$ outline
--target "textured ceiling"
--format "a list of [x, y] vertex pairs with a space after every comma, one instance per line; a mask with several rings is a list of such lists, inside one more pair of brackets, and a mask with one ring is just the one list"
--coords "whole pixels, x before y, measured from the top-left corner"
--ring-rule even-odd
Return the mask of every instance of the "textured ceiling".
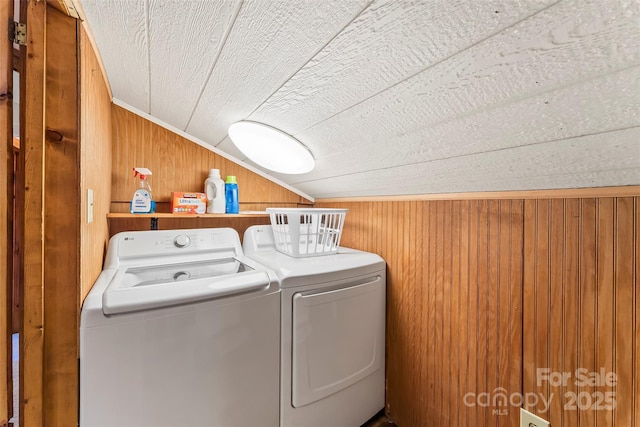
[[226, 136], [229, 124], [244, 119], [269, 124], [295, 136], [309, 148], [317, 161], [315, 171], [300, 175], [270, 175], [313, 197], [330, 197], [563, 188], [640, 184], [640, 3], [636, 0], [555, 1], [487, 0], [321, 0], [85, 0], [81, 1], [118, 105], [148, 114], [156, 120], [260, 169], [239, 152]]

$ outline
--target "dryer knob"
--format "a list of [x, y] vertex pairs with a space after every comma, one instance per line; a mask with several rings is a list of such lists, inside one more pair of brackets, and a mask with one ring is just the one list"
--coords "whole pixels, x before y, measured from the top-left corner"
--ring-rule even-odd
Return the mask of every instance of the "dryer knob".
[[183, 248], [188, 246], [191, 242], [190, 238], [186, 235], [178, 235], [174, 240], [174, 245], [179, 248]]

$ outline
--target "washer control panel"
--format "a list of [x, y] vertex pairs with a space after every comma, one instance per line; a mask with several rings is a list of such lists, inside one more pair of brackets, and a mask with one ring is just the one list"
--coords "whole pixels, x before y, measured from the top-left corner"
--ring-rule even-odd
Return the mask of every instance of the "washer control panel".
[[189, 246], [191, 242], [191, 241], [190, 237], [184, 234], [182, 234], [175, 237], [173, 242], [176, 247], [181, 248], [185, 248]]
[[117, 266], [125, 263], [129, 265], [136, 265], [148, 258], [156, 258], [160, 256], [178, 256], [174, 262], [181, 262], [183, 257], [187, 257], [190, 262], [197, 256], [215, 253], [243, 254], [238, 233], [232, 228], [209, 228], [207, 229], [192, 229], [122, 232], [112, 237], [104, 266], [111, 265]]

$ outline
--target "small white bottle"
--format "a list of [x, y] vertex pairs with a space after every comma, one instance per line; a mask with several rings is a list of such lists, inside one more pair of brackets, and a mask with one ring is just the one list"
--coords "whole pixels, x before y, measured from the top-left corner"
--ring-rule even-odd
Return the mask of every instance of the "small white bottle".
[[225, 184], [220, 175], [219, 169], [210, 169], [209, 177], [205, 180], [204, 187], [204, 191], [207, 197], [207, 213], [225, 213]]

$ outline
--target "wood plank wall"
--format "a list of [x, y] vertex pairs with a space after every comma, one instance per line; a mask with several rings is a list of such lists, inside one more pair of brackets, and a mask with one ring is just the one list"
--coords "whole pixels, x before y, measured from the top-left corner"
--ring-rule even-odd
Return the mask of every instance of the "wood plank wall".
[[78, 160], [79, 156], [78, 103], [78, 81], [79, 75], [77, 51], [77, 41], [78, 21], [48, 6], [46, 21], [46, 44], [51, 47], [46, 56], [45, 142], [44, 233], [44, 350], [43, 426], [72, 425], [77, 424], [78, 400], [70, 397], [78, 394], [78, 363], [77, 358], [80, 257], [80, 205]]
[[137, 185], [133, 177], [132, 167], [148, 167], [153, 173], [151, 183], [158, 212], [169, 212], [170, 193], [174, 191], [195, 192], [202, 192], [204, 183], [211, 168], [220, 169], [223, 179], [228, 175], [236, 175], [238, 180], [241, 210], [263, 210], [269, 206], [284, 206], [295, 207], [299, 204], [308, 205], [310, 201], [252, 172], [247, 169], [121, 107], [113, 105], [112, 110], [113, 131], [112, 212], [128, 212], [130, 199]]
[[[46, 17], [47, 8], [44, 2], [29, 1], [26, 8], [27, 32], [27, 42], [24, 66], [25, 71], [21, 78], [21, 91], [24, 102], [24, 128], [24, 138], [21, 149], [21, 163], [24, 164], [25, 188], [23, 203], [19, 210], [24, 213], [23, 264], [24, 275], [23, 302], [23, 317], [21, 333], [20, 364], [20, 425], [27, 426], [43, 426], [43, 377], [44, 355], [44, 262], [43, 258], [44, 248], [43, 226], [44, 222], [44, 175], [45, 101]], [[30, 88], [26, 92], [27, 81]]]
[[[541, 393], [545, 398], [554, 393], [548, 412], [528, 399], [523, 406], [550, 420], [554, 427], [595, 426], [627, 427], [640, 426], [640, 396], [639, 365], [640, 333], [637, 283], [640, 248], [639, 197], [559, 198], [550, 199], [446, 201], [317, 201], [316, 206], [349, 208], [341, 245], [379, 253], [387, 262], [388, 285], [387, 324], [387, 412], [399, 427], [519, 425], [518, 407], [508, 405], [506, 415], [500, 405], [466, 407], [464, 394], [488, 392], [493, 400], [501, 386], [507, 395]], [[598, 392], [615, 392], [616, 410], [564, 410], [566, 392], [588, 392], [576, 406], [599, 398]], [[582, 368], [594, 373], [602, 368], [617, 375], [616, 386], [575, 387], [575, 369]], [[545, 380], [539, 388], [535, 376], [538, 368], [573, 373], [565, 387], [551, 387]]]
[[379, 253], [387, 261], [387, 410], [391, 419], [401, 427], [501, 425], [517, 425], [518, 411], [499, 407], [500, 413], [476, 404], [478, 395], [502, 387], [506, 393], [521, 392], [521, 358], [522, 227], [523, 204], [521, 200], [475, 200], [471, 201], [419, 201], [336, 203], [317, 203], [316, 207], [343, 207], [349, 209], [341, 245]]
[[[102, 269], [104, 255], [109, 236], [106, 214], [110, 211], [111, 197], [111, 155], [112, 149], [111, 97], [98, 59], [83, 25], [80, 32], [80, 112], [81, 148], [80, 152], [81, 196], [80, 213], [81, 217], [80, 252], [80, 301], [83, 301]], [[87, 223], [87, 189], [92, 189], [94, 194], [93, 223]]]
[[[527, 407], [538, 414], [544, 411], [543, 400], [550, 403], [548, 413], [540, 415], [550, 420], [554, 427], [591, 426], [626, 427], [640, 424], [640, 390], [638, 370], [640, 324], [637, 285], [640, 246], [638, 205], [640, 197], [611, 198], [544, 200], [526, 200], [525, 205], [524, 348], [524, 392], [541, 396], [537, 404], [531, 401]], [[595, 384], [583, 380], [593, 372], [602, 372], [616, 374], [615, 386], [603, 377]]]
[[[13, 180], [12, 113], [12, 105], [13, 99], [11, 95], [13, 50], [12, 45], [6, 38], [0, 46], [0, 101], [0, 129], [2, 133], [0, 139], [0, 162], [5, 165], [5, 170], [0, 173], [0, 234], [0, 425], [7, 425], [12, 412], [11, 347], [10, 343], [12, 330], [11, 320], [12, 292], [12, 263], [13, 221], [12, 214]], [[9, 19], [12, 15], [12, 2], [0, 2], [0, 34], [7, 34]]]

